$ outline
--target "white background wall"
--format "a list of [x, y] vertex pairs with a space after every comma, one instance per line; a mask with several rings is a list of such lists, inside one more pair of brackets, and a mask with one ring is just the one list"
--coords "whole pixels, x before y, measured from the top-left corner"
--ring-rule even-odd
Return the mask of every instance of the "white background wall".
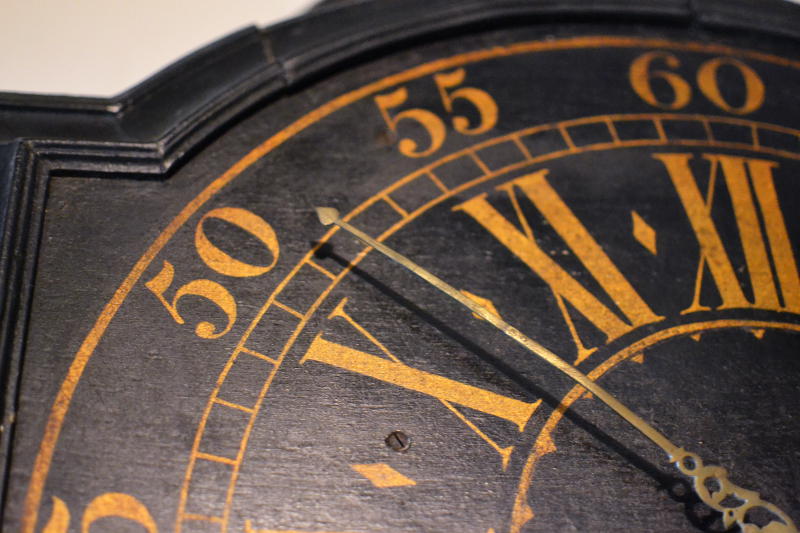
[[236, 30], [249, 25], [265, 26], [299, 14], [315, 4], [314, 0], [0, 0], [0, 91], [49, 93], [102, 96], [112, 96], [143, 80], [156, 71], [192, 51]]
[[248, 25], [266, 26], [301, 13], [314, 4], [316, 0], [0, 0], [0, 91], [49, 93], [102, 96], [112, 96], [140, 82], [156, 71], [201, 46]]

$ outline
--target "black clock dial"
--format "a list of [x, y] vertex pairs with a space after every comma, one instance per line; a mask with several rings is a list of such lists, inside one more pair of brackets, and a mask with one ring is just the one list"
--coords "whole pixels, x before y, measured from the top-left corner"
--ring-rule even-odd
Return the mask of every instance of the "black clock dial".
[[[800, 89], [797, 41], [785, 36], [685, 26], [670, 18], [616, 22], [498, 18], [482, 29], [454, 19], [449, 31], [385, 46], [303, 72], [300, 59], [282, 73], [289, 88], [265, 98], [264, 84], [229, 89], [226, 111], [204, 111], [204, 121], [165, 152], [170, 171], [159, 177], [129, 141], [103, 152], [101, 126], [78, 135], [80, 122], [58, 115], [64, 129], [43, 125], [47, 139], [6, 148], [18, 186], [9, 196], [8, 226], [5, 248], [37, 251], [7, 264], [17, 329], [6, 350], [7, 402], [4, 529], [51, 533], [74, 531], [286, 532], [473, 531], [723, 531], [722, 517], [702, 503], [688, 482], [660, 451], [595, 398], [495, 330], [341, 230], [320, 227], [313, 206], [333, 205], [350, 223], [405, 254], [579, 368], [679, 445], [726, 469], [733, 483], [754, 490], [797, 523], [800, 377], [800, 278], [798, 274], [800, 121], [793, 99]], [[335, 15], [356, 15], [368, 7], [337, 10], [285, 26], [297, 38]], [[233, 40], [209, 52], [218, 75], [242, 58]], [[35, 130], [30, 101], [9, 109], [20, 130]], [[153, 84], [154, 113], [184, 113]], [[752, 521], [766, 527], [776, 516], [757, 512]], [[141, 118], [143, 132], [166, 118]], [[281, 41], [263, 37], [281, 55]]]

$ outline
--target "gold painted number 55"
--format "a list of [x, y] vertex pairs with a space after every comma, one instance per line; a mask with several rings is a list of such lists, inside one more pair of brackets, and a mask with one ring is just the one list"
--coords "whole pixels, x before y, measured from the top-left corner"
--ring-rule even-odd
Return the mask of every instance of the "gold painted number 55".
[[[400, 153], [406, 156], [417, 158], [431, 155], [440, 148], [446, 137], [446, 126], [444, 120], [431, 111], [420, 108], [407, 109], [392, 115], [390, 111], [404, 104], [408, 98], [408, 92], [405, 86], [390, 93], [375, 96], [374, 100], [385, 122], [392, 132], [397, 133], [399, 123], [405, 120], [412, 120], [425, 129], [430, 139], [430, 143], [426, 149], [420, 149], [417, 141], [410, 138], [402, 138], [397, 145]], [[495, 126], [498, 116], [498, 108], [496, 102], [486, 91], [471, 87], [459, 87], [464, 81], [466, 74], [463, 67], [451, 72], [435, 74], [434, 79], [445, 111], [449, 114], [454, 113], [454, 102], [458, 100], [466, 100], [477, 109], [480, 119], [477, 125], [471, 126], [468, 118], [460, 115], [452, 117], [452, 126], [459, 134], [476, 135], [486, 132]]]

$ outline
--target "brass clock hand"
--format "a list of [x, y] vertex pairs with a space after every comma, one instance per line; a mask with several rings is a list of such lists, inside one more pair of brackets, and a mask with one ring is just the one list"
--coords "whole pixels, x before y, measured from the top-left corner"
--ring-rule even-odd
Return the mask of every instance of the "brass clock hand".
[[[338, 210], [328, 207], [317, 207], [316, 211], [322, 225], [336, 225], [412, 272], [463, 305], [533, 353], [565, 374], [589, 391], [635, 428], [662, 449], [679, 471], [691, 479], [696, 493], [705, 504], [723, 514], [724, 527], [729, 528], [735, 524], [739, 525], [743, 533], [798, 533], [798, 529], [787, 515], [776, 506], [763, 500], [757, 492], [744, 489], [734, 484], [728, 479], [726, 470], [722, 467], [704, 464], [699, 456], [673, 444], [669, 439], [623, 404], [607, 391], [573, 366], [505, 321], [496, 314], [468, 297], [438, 277], [397, 252], [341, 219]], [[749, 521], [748, 513], [757, 508], [766, 509], [782, 522], [772, 521], [763, 528]]]

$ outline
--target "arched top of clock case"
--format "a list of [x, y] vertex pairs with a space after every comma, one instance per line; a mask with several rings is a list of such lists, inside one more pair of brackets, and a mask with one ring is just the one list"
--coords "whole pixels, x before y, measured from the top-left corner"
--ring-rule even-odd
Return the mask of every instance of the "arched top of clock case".
[[[566, 21], [573, 22], [607, 20], [631, 22], [648, 22], [709, 30], [746, 31], [800, 39], [800, 7], [783, 0], [540, 0], [365, 0], [343, 1], [326, 2], [301, 17], [264, 29], [248, 27], [193, 53], [124, 93], [112, 98], [93, 98], [0, 93], [0, 147], [25, 139], [35, 158], [50, 160], [49, 155], [59, 153], [53, 170], [85, 172], [101, 175], [123, 171], [128, 177], [135, 174], [164, 175], [184, 156], [243, 113], [336, 68], [406, 43], [508, 24]], [[109, 163], [109, 156], [119, 160], [122, 166]]]

